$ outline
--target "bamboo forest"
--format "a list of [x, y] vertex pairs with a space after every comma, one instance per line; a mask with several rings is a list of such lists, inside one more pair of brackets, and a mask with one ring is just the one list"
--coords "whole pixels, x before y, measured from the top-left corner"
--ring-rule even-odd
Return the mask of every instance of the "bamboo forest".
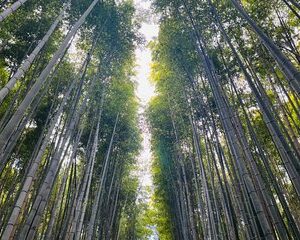
[[218, 240], [300, 240], [300, 0], [0, 0], [0, 240], [7, 240]]

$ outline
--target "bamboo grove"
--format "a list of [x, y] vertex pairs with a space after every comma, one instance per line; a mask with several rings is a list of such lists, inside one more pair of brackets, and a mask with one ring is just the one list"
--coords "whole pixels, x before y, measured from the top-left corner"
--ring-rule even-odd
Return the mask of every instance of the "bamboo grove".
[[152, 79], [156, 86], [157, 96], [151, 100], [148, 112], [152, 135], [152, 146], [154, 154], [153, 172], [155, 185], [155, 194], [153, 198], [159, 211], [156, 213], [157, 229], [162, 239], [300, 239], [299, 153], [299, 108], [300, 60], [299, 48], [300, 6], [297, 0], [272, 0], [268, 1], [256, 0], [197, 0], [156, 0], [153, 5], [160, 17], [160, 32], [157, 40], [152, 42], [151, 47], [153, 56]]
[[141, 40], [137, 33], [138, 23], [134, 21], [135, 10], [131, 1], [124, 1], [117, 4], [113, 1], [87, 1], [33, 0], [27, 1], [1, 1], [0, 26], [0, 49], [1, 101], [0, 112], [1, 120], [0, 147], [1, 151], [0, 176], [0, 239], [124, 239], [134, 231], [134, 205], [136, 197], [137, 181], [131, 173], [139, 147], [139, 130], [136, 124], [138, 103], [134, 93], [135, 83], [132, 79], [134, 62], [134, 48]]
[[[152, 6], [159, 19], [159, 36], [148, 45], [152, 52], [151, 79], [156, 87], [156, 94], [151, 100], [144, 116], [139, 116], [139, 102], [136, 96], [135, 67], [135, 49], [144, 42], [139, 30], [143, 16], [138, 16], [133, 0], [1, 0], [0, 6], [0, 238], [4, 240], [17, 239], [103, 239], [107, 240], [164, 239], [188, 240], [209, 239], [300, 239], [300, 31], [300, 3], [295, 0], [153, 0]], [[136, 160], [140, 151], [141, 134], [139, 123], [146, 116], [150, 129], [153, 158], [152, 167], [154, 190], [150, 201], [140, 203], [141, 192], [136, 174]]]

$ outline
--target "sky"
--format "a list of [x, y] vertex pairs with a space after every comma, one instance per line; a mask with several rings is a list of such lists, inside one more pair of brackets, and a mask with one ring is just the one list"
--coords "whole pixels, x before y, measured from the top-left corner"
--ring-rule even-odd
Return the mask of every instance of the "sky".
[[[149, 99], [155, 94], [155, 90], [154, 86], [150, 83], [149, 79], [150, 71], [151, 57], [151, 53], [150, 49], [146, 47], [148, 43], [156, 37], [157, 37], [159, 28], [154, 19], [150, 19], [146, 17], [148, 21], [147, 22], [143, 22], [140, 29], [140, 33], [145, 37], [146, 42], [144, 47], [137, 48], [135, 52], [136, 56], [136, 60], [138, 65], [136, 69], [138, 75], [136, 76], [138, 84], [137, 91], [137, 96], [141, 99], [141, 103], [144, 105], [148, 103]], [[143, 12], [150, 11], [151, 2], [143, 0], [135, 0], [134, 3], [139, 12]], [[144, 14], [149, 14], [149, 12], [148, 12]]]
[[[140, 117], [140, 125], [142, 132], [142, 149], [139, 155], [138, 160], [138, 165], [139, 169], [138, 174], [139, 176], [140, 188], [152, 187], [152, 181], [150, 167], [151, 169], [151, 154], [150, 137], [150, 133], [145, 120], [143, 114], [147, 105], [149, 101], [155, 94], [155, 87], [151, 84], [149, 79], [150, 75], [151, 61], [151, 52], [149, 48], [147, 48], [148, 43], [155, 38], [158, 34], [158, 25], [154, 22], [148, 19], [150, 21], [144, 22], [143, 21], [140, 29], [140, 33], [145, 37], [146, 42], [144, 46], [140, 47], [135, 50], [136, 60], [137, 66], [135, 70], [136, 72], [136, 77], [137, 85], [136, 94], [140, 101], [140, 107], [139, 111]], [[151, 2], [142, 0], [135, 0], [134, 3], [139, 12], [145, 12], [150, 9]]]
[[[151, 51], [147, 46], [150, 41], [157, 37], [159, 28], [157, 24], [155, 23], [154, 18], [148, 17], [154, 15], [149, 12], [150, 10], [151, 2], [143, 0], [134, 0], [135, 6], [139, 14], [143, 13], [148, 16], [144, 18], [148, 20], [141, 23], [141, 27], [139, 31], [144, 37], [146, 42], [144, 46], [140, 47], [135, 50], [136, 61], [137, 65], [135, 70], [136, 72], [136, 81], [137, 83], [136, 94], [140, 101], [139, 116], [140, 114], [140, 127], [142, 131], [142, 148], [139, 155], [137, 160], [138, 170], [137, 172], [139, 180], [139, 188], [138, 199], [145, 202], [149, 202], [153, 188], [153, 183], [151, 173], [151, 162], [152, 158], [150, 141], [151, 135], [144, 116], [145, 109], [150, 100], [155, 94], [155, 87], [151, 84], [149, 79], [150, 75], [151, 67]], [[153, 235], [149, 239], [153, 240], [158, 239], [157, 235], [155, 232], [155, 227], [152, 227], [153, 231]]]

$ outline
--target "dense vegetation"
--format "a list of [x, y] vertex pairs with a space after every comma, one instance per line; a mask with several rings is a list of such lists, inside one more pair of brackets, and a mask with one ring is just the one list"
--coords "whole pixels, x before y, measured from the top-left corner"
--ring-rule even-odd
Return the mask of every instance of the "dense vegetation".
[[65, 0], [1, 0], [0, 6], [0, 239], [152, 239], [157, 232], [159, 239], [197, 240], [203, 239], [300, 239], [300, 5], [297, 0], [171, 0], [153, 0], [153, 8], [159, 17], [160, 30], [158, 38], [150, 43], [153, 58], [151, 78], [156, 87], [156, 95], [150, 102], [146, 113], [152, 136], [154, 194], [149, 201], [142, 201], [143, 194], [135, 173], [141, 139], [139, 127], [138, 100], [135, 94], [134, 68], [135, 64], [134, 50], [144, 41], [138, 32], [140, 25], [133, 1]]
[[[134, 62], [134, 49], [141, 39], [136, 33], [139, 25], [133, 20], [135, 11], [131, 1], [124, 1], [118, 4], [113, 1], [81, 1], [31, 0], [1, 22], [0, 38], [1, 64], [1, 123], [0, 146], [1, 150], [0, 179], [1, 183], [0, 220], [0, 234], [3, 239], [125, 239], [134, 231], [134, 218], [137, 181], [131, 173], [139, 147], [139, 131], [136, 124], [138, 103], [134, 93], [135, 85], [132, 79]], [[3, 8], [9, 9], [13, 1], [2, 1]]]
[[151, 44], [153, 55], [152, 78], [156, 85], [157, 95], [151, 102], [148, 111], [151, 127], [154, 156], [153, 172], [156, 188], [153, 201], [158, 202], [157, 207], [162, 217], [157, 214], [157, 228], [160, 234], [160, 239], [299, 239], [300, 158], [299, 131], [300, 41], [299, 34], [300, 20], [299, 16], [300, 10], [298, 1], [227, 0], [223, 1], [205, 0], [196, 1], [192, 0], [173, 1], [155, 0], [154, 7], [161, 16], [159, 38]]

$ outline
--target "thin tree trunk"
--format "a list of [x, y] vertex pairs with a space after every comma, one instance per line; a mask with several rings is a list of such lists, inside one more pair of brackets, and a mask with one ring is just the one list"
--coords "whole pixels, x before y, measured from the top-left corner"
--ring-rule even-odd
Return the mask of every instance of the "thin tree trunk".
[[47, 203], [48, 199], [50, 193], [58, 171], [61, 163], [62, 152], [67, 152], [70, 145], [70, 140], [74, 136], [75, 132], [75, 126], [77, 126], [79, 122], [79, 118], [83, 110], [85, 109], [88, 97], [86, 96], [79, 110], [75, 110], [79, 100], [82, 87], [82, 83], [84, 78], [82, 78], [74, 100], [71, 108], [70, 117], [68, 124], [67, 131], [60, 133], [63, 135], [62, 142], [58, 143], [59, 148], [55, 152], [52, 159], [49, 170], [37, 196], [26, 222], [21, 234], [27, 239], [32, 239], [34, 238], [43, 213]]
[[58, 110], [52, 120], [50, 124], [50, 126], [45, 137], [43, 141], [43, 143], [38, 152], [30, 168], [29, 173], [28, 173], [22, 189], [17, 200], [14, 208], [3, 235], [2, 237], [4, 239], [2, 240], [9, 239], [13, 236], [13, 230], [16, 224], [23, 206], [24, 202], [26, 199], [28, 194], [31, 187], [37, 171], [40, 165], [42, 158], [43, 155], [48, 145], [54, 129], [58, 120], [61, 115], [70, 94], [75, 84], [75, 80], [70, 86], [67, 93], [65, 95], [59, 109]]
[[100, 0], [94, 0], [88, 8], [75, 24], [65, 38], [63, 42], [50, 61], [46, 67], [42, 72], [39, 77], [25, 97], [14, 114], [6, 125], [2, 131], [0, 135], [0, 150], [6, 145], [7, 141], [11, 136], [13, 134], [14, 130], [21, 120], [25, 112], [46, 81], [49, 74], [56, 63], [62, 56], [70, 41], [72, 39], [79, 28], [85, 21], [86, 18], [90, 13], [98, 2]]
[[0, 23], [4, 20], [20, 7], [25, 3], [28, 1], [26, 0], [19, 0], [13, 4], [2, 12], [0, 14]]
[[[84, 209], [81, 215], [80, 221], [79, 222], [79, 226], [78, 224], [76, 232], [75, 240], [79, 240], [81, 231], [82, 231], [83, 220], [85, 215], [85, 209]], [[119, 118], [119, 114], [117, 114], [115, 121], [115, 123], [111, 138], [110, 145], [112, 145], [114, 140], [115, 135], [117, 126], [118, 124]], [[87, 202], [88, 195], [89, 195], [87, 191], [86, 200]], [[85, 205], [86, 207], [86, 204]]]
[[280, 50], [275, 44], [251, 18], [238, 1], [239, 0], [230, 0], [231, 2], [239, 13], [247, 22], [251, 27], [265, 46], [267, 48], [274, 59], [278, 64], [285, 75], [289, 83], [296, 93], [300, 96], [300, 71], [295, 68], [295, 67], [290, 61]]
[[0, 105], [4, 99], [11, 90], [15, 85], [19, 79], [21, 79], [31, 66], [36, 57], [37, 57], [41, 50], [48, 41], [51, 36], [57, 27], [59, 23], [62, 19], [66, 9], [69, 5], [70, 4], [65, 4], [65, 5], [56, 19], [50, 27], [46, 34], [45, 35], [32, 52], [27, 58], [21, 65], [14, 74], [0, 91]]
[[104, 180], [105, 179], [109, 160], [112, 149], [114, 139], [116, 128], [118, 122], [119, 116], [119, 114], [118, 113], [116, 120], [113, 132], [109, 145], [107, 153], [105, 158], [104, 165], [101, 178], [99, 184], [99, 186], [97, 192], [96, 198], [93, 204], [92, 214], [90, 219], [89, 224], [87, 236], [86, 240], [91, 240], [93, 236], [95, 221], [99, 204], [100, 197], [103, 186]]

